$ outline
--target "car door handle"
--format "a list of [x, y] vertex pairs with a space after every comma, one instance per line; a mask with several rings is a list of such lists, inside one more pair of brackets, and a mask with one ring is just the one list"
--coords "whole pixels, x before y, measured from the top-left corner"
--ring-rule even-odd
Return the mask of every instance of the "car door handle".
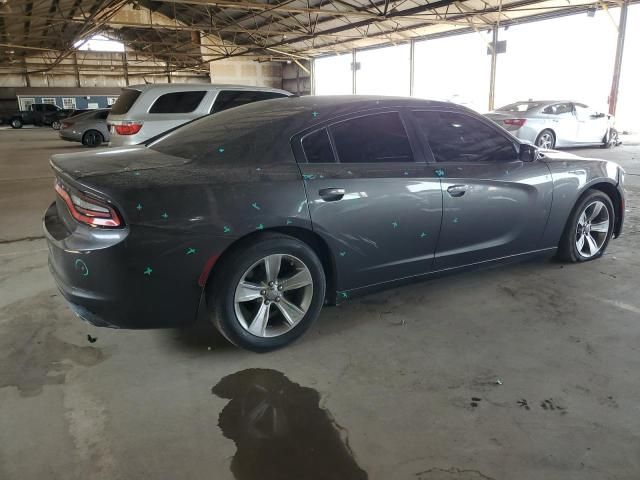
[[462, 197], [466, 192], [468, 188], [468, 185], [453, 185], [449, 187], [448, 186], [447, 191], [451, 197]]
[[325, 201], [336, 201], [342, 199], [345, 194], [345, 190], [342, 188], [327, 188], [319, 190], [319, 194], [321, 198]]

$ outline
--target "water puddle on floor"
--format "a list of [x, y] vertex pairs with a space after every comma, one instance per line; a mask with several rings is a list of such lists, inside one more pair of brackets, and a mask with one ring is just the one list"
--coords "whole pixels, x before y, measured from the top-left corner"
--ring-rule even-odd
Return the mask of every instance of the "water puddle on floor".
[[212, 388], [212, 393], [221, 398], [230, 399], [219, 416], [219, 426], [225, 436], [235, 442], [237, 450], [231, 462], [231, 470], [236, 480], [363, 480], [368, 478], [367, 474], [357, 463], [350, 449], [345, 431], [333, 419], [330, 413], [319, 406], [320, 396], [316, 390], [292, 382], [283, 373], [268, 369], [248, 369], [226, 376]]

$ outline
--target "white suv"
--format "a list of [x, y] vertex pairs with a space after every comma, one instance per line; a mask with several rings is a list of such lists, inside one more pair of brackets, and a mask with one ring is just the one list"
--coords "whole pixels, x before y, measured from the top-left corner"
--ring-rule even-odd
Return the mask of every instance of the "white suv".
[[110, 146], [124, 146], [138, 144], [166, 131], [199, 117], [249, 103], [292, 95], [284, 90], [258, 87], [230, 85], [194, 84], [150, 84], [125, 87], [112, 108], [107, 120], [111, 137]]

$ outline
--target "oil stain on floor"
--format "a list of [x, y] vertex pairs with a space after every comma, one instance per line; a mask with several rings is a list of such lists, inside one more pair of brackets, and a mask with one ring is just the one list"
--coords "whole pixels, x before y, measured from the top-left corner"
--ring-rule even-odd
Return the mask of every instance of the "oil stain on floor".
[[101, 350], [92, 346], [79, 346], [62, 340], [53, 333], [63, 325], [75, 320], [61, 302], [56, 301], [50, 290], [32, 297], [9, 304], [0, 310], [0, 388], [9, 387], [16, 387], [23, 398], [40, 394], [45, 385], [56, 385], [65, 383], [67, 372], [75, 365], [90, 367], [103, 361], [107, 357]]
[[268, 369], [248, 369], [224, 377], [211, 391], [216, 396], [230, 400], [219, 415], [219, 426], [225, 436], [235, 442], [237, 450], [231, 462], [231, 470], [236, 480], [364, 480], [368, 478], [367, 473], [355, 461], [343, 429], [333, 420], [329, 412], [319, 406], [320, 396], [316, 390], [291, 382], [282, 372]]

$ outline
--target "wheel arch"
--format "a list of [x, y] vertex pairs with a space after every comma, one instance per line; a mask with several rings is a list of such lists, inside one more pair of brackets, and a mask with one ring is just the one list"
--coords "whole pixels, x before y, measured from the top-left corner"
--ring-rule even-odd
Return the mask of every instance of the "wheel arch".
[[282, 226], [280, 227], [274, 227], [254, 232], [249, 233], [235, 240], [219, 255], [206, 277], [203, 287], [203, 293], [205, 293], [210, 285], [216, 273], [228, 257], [237, 250], [257, 241], [261, 238], [270, 233], [278, 233], [290, 236], [308, 245], [316, 254], [320, 260], [325, 271], [326, 283], [326, 296], [325, 301], [331, 304], [335, 304], [336, 298], [337, 272], [335, 258], [329, 246], [321, 236], [311, 230], [299, 227]]
[[554, 143], [554, 148], [556, 147], [558, 142], [558, 138], [557, 134], [553, 128], [551, 127], [544, 126], [544, 127], [540, 129], [537, 133], [535, 137], [534, 143], [537, 147], [537, 143], [538, 139], [542, 133], [546, 131], [550, 131], [553, 134], [555, 142]]
[[622, 211], [623, 207], [623, 201], [621, 195], [616, 186], [616, 185], [610, 182], [602, 181], [596, 181], [596, 182], [585, 187], [578, 200], [589, 190], [597, 190], [602, 192], [610, 198], [614, 206], [615, 212], [614, 238], [617, 238], [620, 234], [624, 212]]

